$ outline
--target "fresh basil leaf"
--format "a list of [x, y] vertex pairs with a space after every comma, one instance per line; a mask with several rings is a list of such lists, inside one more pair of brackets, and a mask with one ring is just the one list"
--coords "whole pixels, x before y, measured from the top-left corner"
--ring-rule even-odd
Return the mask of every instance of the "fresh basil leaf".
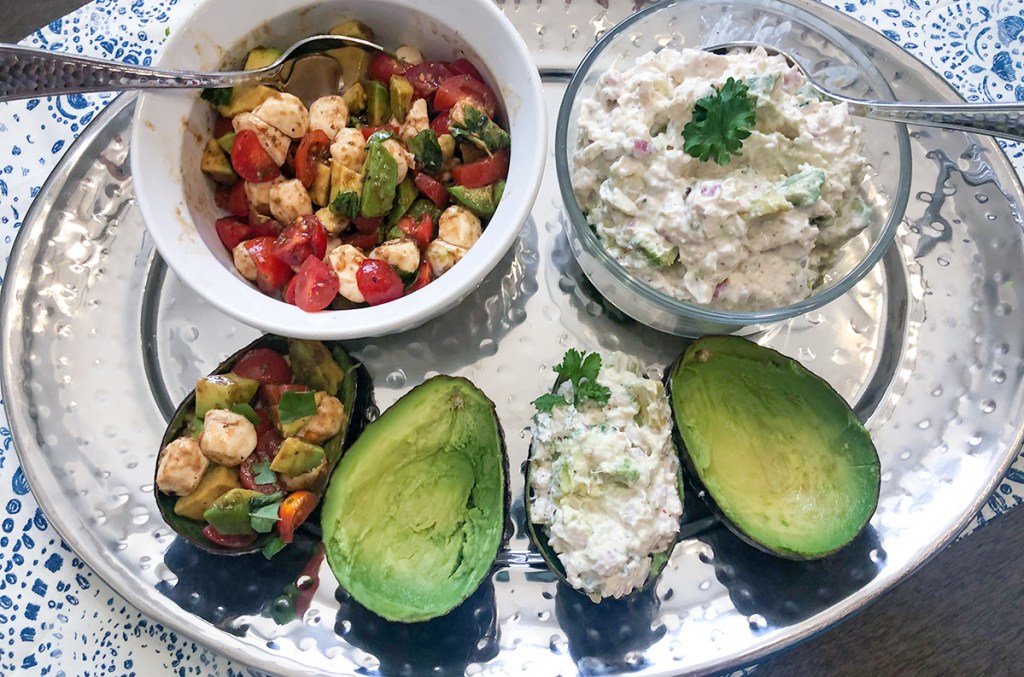
[[271, 485], [277, 482], [277, 478], [276, 473], [270, 467], [270, 462], [266, 461], [252, 464], [254, 483], [258, 485]]
[[276, 535], [267, 542], [263, 549], [263, 554], [266, 559], [270, 560], [279, 552], [285, 548], [287, 544], [283, 542], [280, 537]]
[[275, 502], [255, 509], [251, 508], [249, 514], [251, 527], [258, 533], [270, 533], [279, 518], [278, 513], [281, 501], [279, 500]]
[[434, 130], [427, 129], [420, 132], [408, 140], [408, 147], [424, 172], [430, 175], [436, 175], [441, 172], [443, 161], [443, 154]]
[[243, 416], [251, 422], [254, 426], [258, 426], [260, 423], [260, 418], [251, 405], [247, 403], [239, 403], [231, 406], [230, 410], [235, 413]]
[[279, 418], [282, 423], [290, 423], [305, 417], [310, 417], [316, 414], [317, 408], [315, 398], [315, 394], [311, 391], [287, 391], [282, 394], [278, 405], [279, 411]]
[[215, 105], [224, 106], [230, 104], [233, 92], [232, 88], [208, 88], [201, 91], [201, 98]]
[[356, 218], [359, 214], [360, 204], [360, 198], [359, 194], [353, 191], [339, 193], [330, 204], [330, 209], [334, 212], [342, 216], [352, 219]]

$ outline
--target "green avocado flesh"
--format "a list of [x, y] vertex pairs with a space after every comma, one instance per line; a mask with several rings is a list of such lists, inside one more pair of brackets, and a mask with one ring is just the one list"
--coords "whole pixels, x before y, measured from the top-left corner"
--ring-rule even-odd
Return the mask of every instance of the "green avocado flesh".
[[466, 379], [437, 376], [410, 391], [368, 427], [343, 457], [331, 479], [322, 510], [323, 537], [329, 564], [342, 587], [359, 603], [385, 619], [404, 622], [423, 621], [446, 614], [474, 592], [490, 570], [503, 537], [506, 476], [502, 433], [491, 401]]
[[775, 553], [796, 558], [815, 558], [830, 554], [853, 540], [867, 523], [876, 508], [880, 482], [879, 459], [868, 433], [844, 400], [824, 381], [794, 360], [738, 337], [707, 337], [692, 344], [671, 374], [671, 400], [678, 430], [690, 464], [728, 524], [752, 542]]

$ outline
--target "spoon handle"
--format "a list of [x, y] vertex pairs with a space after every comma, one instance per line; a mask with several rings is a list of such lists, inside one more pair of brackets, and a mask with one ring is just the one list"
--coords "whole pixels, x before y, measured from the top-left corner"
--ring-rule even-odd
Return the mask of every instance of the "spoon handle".
[[88, 92], [159, 88], [220, 88], [252, 83], [259, 78], [252, 73], [234, 72], [213, 74], [181, 71], [165, 71], [91, 58], [11, 45], [0, 44], [0, 101]]
[[847, 100], [851, 114], [878, 119], [974, 132], [1001, 137], [1017, 141], [1024, 141], [1024, 104], [983, 103], [975, 104], [911, 104], [880, 102], [856, 102]]

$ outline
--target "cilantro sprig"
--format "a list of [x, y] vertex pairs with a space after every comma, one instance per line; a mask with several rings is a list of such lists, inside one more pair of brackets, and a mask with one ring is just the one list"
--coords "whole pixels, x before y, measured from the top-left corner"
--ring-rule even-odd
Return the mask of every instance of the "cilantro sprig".
[[314, 416], [317, 411], [317, 407], [314, 393], [310, 391], [285, 391], [281, 396], [279, 403], [279, 418], [282, 423], [291, 423], [302, 418]]
[[705, 161], [712, 160], [721, 165], [729, 164], [733, 154], [739, 154], [744, 140], [749, 137], [756, 123], [754, 103], [748, 95], [747, 84], [730, 77], [721, 88], [713, 86], [713, 93], [696, 102], [691, 120], [683, 127], [684, 151], [693, 157]]
[[[568, 381], [573, 384], [573, 403], [577, 408], [585, 401], [589, 400], [604, 405], [610, 397], [610, 390], [596, 381], [602, 363], [601, 356], [597, 353], [581, 353], [574, 349], [569, 349], [564, 355], [561, 363], [555, 366], [554, 370], [558, 375], [553, 389], [557, 391], [562, 384]], [[553, 392], [541, 396], [532, 402], [539, 412], [550, 412], [555, 406], [570, 404], [563, 395]]]

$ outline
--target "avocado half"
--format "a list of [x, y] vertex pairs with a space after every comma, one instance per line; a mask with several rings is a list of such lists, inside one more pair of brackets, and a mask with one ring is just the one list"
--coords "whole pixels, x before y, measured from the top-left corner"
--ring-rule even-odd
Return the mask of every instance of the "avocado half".
[[735, 336], [709, 336], [692, 343], [669, 372], [668, 389], [684, 463], [711, 506], [733, 532], [759, 549], [791, 559], [816, 559], [830, 554], [851, 543], [867, 524], [877, 507], [880, 484], [880, 463], [870, 435], [841, 396], [829, 384], [796, 361], [773, 350]]
[[492, 401], [464, 377], [436, 376], [408, 392], [365, 429], [334, 471], [322, 506], [321, 521], [328, 562], [340, 585], [360, 604], [388, 621], [417, 622], [443, 616], [466, 600], [487, 577], [504, 539], [508, 512], [507, 465], [503, 433]]
[[[359, 435], [366, 425], [368, 412], [373, 406], [373, 391], [372, 380], [366, 369], [351, 358], [340, 343], [326, 340], [323, 344], [344, 373], [344, 377], [338, 386], [335, 395], [342, 403], [348, 415], [340, 431], [322, 446], [328, 460], [328, 471], [310, 490], [322, 495], [331, 469], [336, 465], [343, 452]], [[262, 534], [250, 545], [244, 548], [225, 548], [210, 541], [201, 534], [205, 524], [177, 514], [173, 510], [178, 497], [161, 493], [156, 486], [155, 475], [159, 460], [158, 453], [154, 468], [153, 489], [158, 507], [164, 521], [177, 534], [199, 549], [213, 554], [230, 555], [244, 555], [259, 552], [274, 537], [274, 533]], [[289, 355], [295, 339], [269, 334], [260, 337], [226, 359], [210, 375], [229, 374], [241, 357], [253, 349], [268, 348], [282, 355]], [[184, 399], [172, 416], [160, 443], [160, 450], [184, 433], [196, 410], [196, 391], [192, 390]], [[295, 380], [315, 388], [320, 381], [315, 364], [306, 364], [301, 360], [292, 359], [292, 367]]]

